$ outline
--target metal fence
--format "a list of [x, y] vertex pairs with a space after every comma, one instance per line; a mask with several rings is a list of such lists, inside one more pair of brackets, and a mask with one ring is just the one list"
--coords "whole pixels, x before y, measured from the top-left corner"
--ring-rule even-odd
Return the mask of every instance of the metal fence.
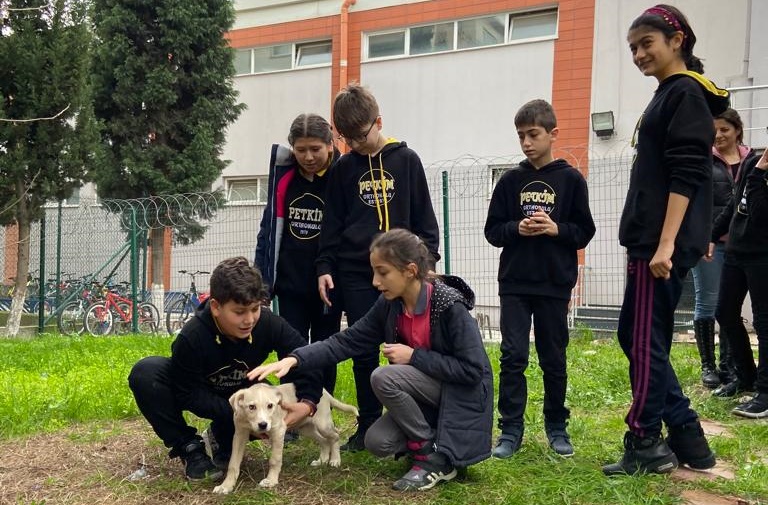
[[[426, 168], [433, 202], [442, 234], [441, 251], [444, 259], [438, 264], [438, 271], [462, 276], [476, 292], [476, 309], [474, 313], [486, 337], [497, 336], [499, 314], [496, 277], [500, 251], [485, 241], [483, 229], [493, 185], [502, 171], [520, 162], [520, 156], [480, 157], [467, 155], [457, 159], [436, 163]], [[570, 324], [610, 329], [623, 295], [625, 257], [617, 238], [618, 223], [628, 185], [631, 157], [626, 154], [590, 160], [588, 182], [591, 206], [597, 228], [596, 235], [586, 250], [576, 296], [572, 302]], [[98, 273], [102, 276], [112, 272], [118, 281], [130, 280], [130, 266], [123, 252], [130, 235], [121, 215], [109, 212], [105, 205], [83, 199], [78, 206], [51, 207], [46, 210], [45, 233], [41, 238], [41, 223], [35, 223], [32, 230], [30, 269], [34, 271], [42, 264], [46, 278], [65, 273], [74, 276]], [[235, 254], [253, 258], [263, 204], [227, 204], [202, 223], [208, 227], [203, 239], [189, 245], [172, 244], [170, 260], [170, 284], [165, 286], [165, 293], [153, 295], [166, 299], [188, 289], [190, 278], [177, 271], [211, 270], [222, 260]], [[0, 262], [6, 284], [15, 269], [13, 229], [0, 227]], [[691, 288], [687, 286], [679, 308], [681, 325], [690, 319], [693, 298]], [[140, 247], [140, 278], [145, 279], [147, 264], [145, 247]], [[139, 245], [146, 245], [147, 223], [139, 224]], [[208, 287], [207, 275], [197, 278], [197, 288], [204, 292]]]

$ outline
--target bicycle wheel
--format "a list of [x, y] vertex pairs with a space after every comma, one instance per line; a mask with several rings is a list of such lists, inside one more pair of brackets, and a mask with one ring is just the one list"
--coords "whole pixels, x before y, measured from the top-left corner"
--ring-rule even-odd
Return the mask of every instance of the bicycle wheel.
[[138, 332], [145, 334], [150, 334], [154, 335], [158, 333], [160, 321], [159, 311], [155, 305], [149, 302], [144, 302], [139, 304], [138, 305]]
[[189, 318], [193, 315], [194, 311], [190, 302], [186, 299], [178, 299], [170, 304], [166, 312], [166, 328], [169, 334], [173, 334], [181, 329]]
[[86, 309], [84, 320], [85, 330], [94, 335], [105, 335], [110, 333], [113, 327], [113, 316], [111, 312], [104, 303], [99, 302], [93, 304]]
[[73, 301], [68, 303], [62, 308], [58, 315], [58, 328], [61, 334], [72, 336], [81, 334], [84, 330], [84, 315], [85, 311], [82, 303], [77, 301]]
[[[117, 302], [116, 305], [119, 311], [113, 307], [112, 313], [113, 321], [113, 332], [117, 334], [126, 334], [131, 332], [132, 326], [132, 315], [131, 304], [126, 302]], [[127, 319], [123, 317], [123, 313], [127, 318]]]

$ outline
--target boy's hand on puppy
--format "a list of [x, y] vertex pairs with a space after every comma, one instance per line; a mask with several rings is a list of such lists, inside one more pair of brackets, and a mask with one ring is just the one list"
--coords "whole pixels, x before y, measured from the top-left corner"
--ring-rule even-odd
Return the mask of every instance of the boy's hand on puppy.
[[295, 403], [282, 403], [281, 405], [282, 409], [286, 411], [285, 422], [288, 428], [289, 428], [303, 420], [310, 415], [312, 409], [309, 405], [303, 402], [297, 402]]
[[296, 358], [289, 356], [277, 362], [265, 365], [262, 365], [251, 370], [247, 374], [247, 378], [251, 381], [262, 381], [268, 376], [274, 374], [276, 378], [281, 378], [287, 374], [290, 370], [292, 368], [296, 366], [298, 362]]
[[409, 364], [414, 351], [414, 349], [404, 344], [383, 344], [382, 349], [383, 354], [391, 364]]

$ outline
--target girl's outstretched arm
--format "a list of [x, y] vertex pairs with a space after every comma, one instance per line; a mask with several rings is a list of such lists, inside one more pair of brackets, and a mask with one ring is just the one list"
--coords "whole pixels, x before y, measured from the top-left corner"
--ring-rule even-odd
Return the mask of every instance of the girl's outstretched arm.
[[290, 370], [298, 364], [298, 361], [295, 357], [289, 356], [282, 359], [277, 362], [257, 367], [247, 373], [247, 378], [252, 381], [261, 381], [273, 373], [277, 378], [281, 378], [287, 374]]

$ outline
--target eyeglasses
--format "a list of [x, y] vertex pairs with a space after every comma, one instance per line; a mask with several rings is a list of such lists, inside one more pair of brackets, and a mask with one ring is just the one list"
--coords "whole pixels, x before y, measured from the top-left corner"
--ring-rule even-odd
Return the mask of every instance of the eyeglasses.
[[340, 134], [338, 135], [337, 140], [343, 141], [348, 145], [352, 142], [359, 144], [364, 143], [367, 139], [370, 133], [377, 121], [380, 116], [377, 116], [373, 121], [368, 129], [365, 133], [358, 136], [347, 136]]

